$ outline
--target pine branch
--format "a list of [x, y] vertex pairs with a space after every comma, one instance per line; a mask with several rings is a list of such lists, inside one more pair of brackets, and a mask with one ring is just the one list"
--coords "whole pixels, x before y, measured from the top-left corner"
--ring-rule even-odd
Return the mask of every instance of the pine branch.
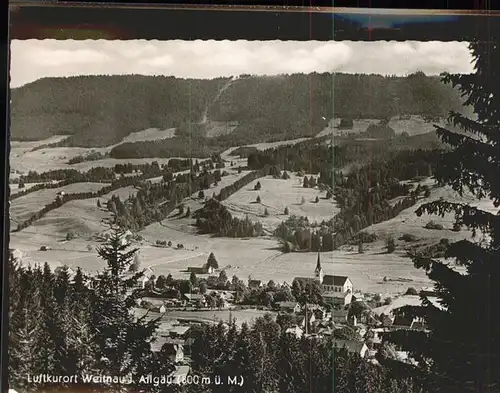
[[420, 206], [416, 211], [417, 216], [421, 216], [425, 213], [432, 215], [438, 215], [442, 217], [448, 213], [454, 213], [458, 224], [467, 226], [469, 228], [473, 229], [473, 233], [478, 229], [485, 233], [491, 233], [495, 228], [499, 226], [499, 216], [482, 210], [476, 207], [464, 203], [450, 202], [442, 200], [438, 200]]

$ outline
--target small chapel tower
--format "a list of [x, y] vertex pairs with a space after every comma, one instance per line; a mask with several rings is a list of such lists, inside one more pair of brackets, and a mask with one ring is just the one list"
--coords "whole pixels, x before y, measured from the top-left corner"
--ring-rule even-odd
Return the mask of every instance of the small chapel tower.
[[323, 270], [321, 266], [320, 255], [320, 253], [318, 252], [316, 269], [315, 270], [315, 276], [316, 280], [318, 280], [321, 285], [323, 281]]

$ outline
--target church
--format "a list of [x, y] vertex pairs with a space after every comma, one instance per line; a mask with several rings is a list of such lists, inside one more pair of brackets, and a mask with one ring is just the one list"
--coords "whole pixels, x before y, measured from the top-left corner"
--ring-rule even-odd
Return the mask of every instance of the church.
[[349, 303], [353, 292], [353, 285], [348, 276], [325, 275], [322, 268], [321, 263], [320, 253], [318, 253], [317, 262], [314, 274], [314, 278], [310, 277], [296, 277], [293, 281], [299, 281], [303, 283], [306, 283], [315, 281], [320, 283], [323, 291], [323, 297], [330, 299], [336, 303]]

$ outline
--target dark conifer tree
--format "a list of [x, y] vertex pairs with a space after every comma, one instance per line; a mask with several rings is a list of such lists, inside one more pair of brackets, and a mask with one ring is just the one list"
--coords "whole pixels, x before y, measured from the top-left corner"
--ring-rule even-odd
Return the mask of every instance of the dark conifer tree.
[[[415, 255], [414, 260], [416, 267], [425, 269], [429, 277], [434, 281], [441, 308], [430, 302], [425, 295], [423, 307], [409, 307], [404, 311], [424, 318], [430, 333], [412, 332], [405, 334], [393, 334], [392, 340], [411, 352], [418, 361], [430, 391], [457, 392], [496, 392], [500, 383], [500, 304], [497, 300], [500, 296], [500, 263], [500, 215], [484, 211], [468, 204], [439, 200], [422, 206], [416, 213], [443, 214], [447, 212], [455, 213], [456, 223], [487, 235], [483, 241], [479, 238], [452, 243], [447, 252], [447, 257], [453, 259], [456, 264], [465, 268], [466, 274], [460, 273], [447, 262], [429, 259], [422, 255]], [[500, 132], [500, 75], [497, 71], [500, 66], [500, 48], [492, 36], [488, 42], [474, 42], [469, 45], [475, 60], [475, 73], [468, 75], [445, 75], [443, 80], [459, 88], [466, 99], [465, 104], [472, 106], [477, 117], [476, 121], [453, 111], [450, 115], [450, 122], [463, 131], [459, 134], [437, 126], [440, 139], [452, 147], [442, 157], [435, 174], [439, 182], [451, 185], [460, 195], [467, 190], [479, 198], [487, 198], [493, 201], [496, 207], [500, 205]]]
[[91, 299], [92, 321], [92, 329], [96, 336], [96, 343], [98, 347], [98, 358], [101, 362], [100, 367], [107, 369], [107, 375], [117, 376], [138, 375], [144, 372], [147, 365], [151, 358], [151, 354], [149, 340], [158, 326], [159, 320], [146, 321], [142, 319], [136, 320], [131, 312], [140, 296], [140, 291], [136, 289], [139, 278], [145, 273], [138, 272], [126, 280], [123, 275], [129, 270], [138, 249], [130, 249], [128, 244], [122, 241], [124, 234], [123, 230], [114, 230], [108, 241], [101, 247], [97, 249], [99, 256], [106, 261], [107, 265], [105, 269], [93, 278], [93, 290]]

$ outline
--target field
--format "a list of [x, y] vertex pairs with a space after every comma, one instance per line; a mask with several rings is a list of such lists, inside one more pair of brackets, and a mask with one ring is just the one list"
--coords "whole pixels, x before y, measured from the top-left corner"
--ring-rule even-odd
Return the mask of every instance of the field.
[[[150, 225], [139, 233], [145, 241], [133, 245], [139, 248], [142, 267], [151, 267], [156, 275], [171, 274], [177, 278], [188, 278], [187, 266], [202, 266], [212, 251], [229, 277], [235, 275], [246, 282], [249, 278], [291, 283], [296, 276], [312, 276], [316, 261], [315, 253], [280, 253], [277, 240], [269, 237], [245, 239], [218, 238], [196, 234], [193, 218], [177, 218], [174, 214], [163, 222]], [[384, 253], [385, 240], [390, 234], [397, 238], [404, 234], [416, 235], [420, 242], [435, 242], [443, 238], [459, 239], [470, 236], [469, 231], [451, 232], [452, 217], [417, 217], [414, 213], [418, 205], [401, 212], [395, 219], [368, 227], [365, 231], [377, 234], [379, 240], [366, 246], [365, 253], [359, 255], [356, 250], [348, 247], [321, 255], [325, 274], [348, 275], [353, 282], [355, 290], [392, 296], [405, 292], [408, 287], [420, 288], [430, 283], [424, 272], [415, 268], [411, 260], [404, 255], [404, 245], [399, 240], [395, 254]], [[43, 263], [47, 260], [53, 267], [62, 264], [94, 271], [103, 268], [105, 262], [97, 256], [95, 249], [99, 244], [93, 235], [108, 228], [103, 221], [109, 218], [109, 211], [97, 208], [97, 197], [84, 200], [72, 201], [50, 212], [31, 226], [19, 232], [11, 233], [10, 248], [23, 250], [27, 263]], [[256, 180], [236, 192], [223, 202], [234, 216], [242, 218], [248, 215], [250, 219], [261, 221], [266, 229], [271, 230], [288, 217], [283, 214], [286, 206], [290, 215], [307, 216], [311, 222], [331, 219], [338, 209], [333, 201], [324, 199], [325, 193], [316, 189], [302, 188], [302, 178], [290, 173], [290, 180], [274, 179], [270, 176]], [[66, 161], [73, 156], [89, 153], [89, 149], [69, 148], [46, 149], [30, 152], [33, 147], [40, 144], [54, 142], [53, 137], [51, 141], [13, 143], [12, 169], [45, 171], [56, 168], [73, 168], [85, 171], [95, 166], [112, 167], [118, 163], [136, 164], [157, 161], [161, 164], [167, 163], [169, 159], [103, 160], [86, 162], [69, 166]], [[59, 190], [69, 193], [96, 190], [106, 185], [97, 183], [80, 183], [56, 189], [38, 191], [12, 201], [10, 213], [15, 220], [24, 220], [53, 200]], [[230, 155], [235, 148], [230, 148], [221, 155], [223, 159], [234, 164], [225, 168], [229, 175], [223, 177], [220, 183], [205, 191], [205, 197], [210, 197], [250, 172], [245, 170], [238, 174], [236, 168], [246, 166], [246, 160]], [[461, 198], [448, 188], [438, 188], [430, 178], [421, 183], [431, 186], [431, 196], [418, 204], [441, 198], [478, 204], [471, 195]], [[426, 132], [428, 124], [416, 119], [397, 121], [396, 133], [407, 131], [410, 135]], [[126, 141], [145, 140], [168, 136], [167, 130], [148, 129], [128, 136]], [[102, 205], [114, 194], [124, 200], [137, 190], [132, 187], [126, 187], [99, 198]], [[308, 138], [251, 145], [261, 150], [300, 142]], [[195, 192], [183, 202], [193, 212], [203, 206]], [[430, 219], [445, 226], [443, 230], [426, 230], [424, 226]], [[155, 247], [156, 240], [172, 241], [174, 248]], [[357, 129], [366, 128], [370, 121], [354, 122]], [[496, 211], [490, 203], [481, 202], [481, 207], [490, 211]], [[77, 238], [65, 242], [67, 232], [73, 232]], [[262, 186], [259, 191], [254, 191], [254, 185], [259, 180]], [[38, 251], [43, 244], [50, 247], [50, 251]], [[199, 312], [186, 312], [187, 319], [193, 314], [203, 316]], [[174, 249], [178, 242], [185, 247], [181, 250]], [[254, 203], [258, 194], [262, 200], [260, 204]], [[269, 213], [267, 217], [262, 216], [266, 207]], [[13, 193], [18, 186], [11, 185]], [[149, 181], [160, 181], [159, 177]], [[320, 202], [314, 202], [317, 195]]]
[[[20, 147], [19, 150], [13, 148], [11, 154], [11, 158], [10, 162], [11, 168], [24, 174], [31, 170], [34, 170], [40, 173], [52, 170], [71, 168], [71, 166], [67, 163], [69, 159], [82, 155], [88, 154], [90, 150], [85, 148], [71, 147], [72, 148], [67, 147], [47, 148], [33, 151], [24, 147]], [[106, 147], [101, 149], [91, 149], [94, 151], [104, 153], [108, 150]], [[18, 142], [18, 144], [27, 144], [32, 142]]]
[[124, 143], [129, 143], [144, 141], [153, 141], [157, 140], [173, 138], [175, 135], [176, 128], [172, 128], [161, 130], [157, 128], [150, 128], [145, 130], [129, 134], [127, 137], [123, 138], [119, 144]]
[[[209, 189], [204, 190], [205, 199], [198, 198], [198, 192], [194, 193], [183, 201], [184, 206], [193, 212], [203, 207], [204, 200], [220, 193], [221, 189], [229, 185], [230, 185], [250, 172], [251, 171], [243, 171], [239, 173], [229, 168], [225, 170], [230, 174], [222, 177], [220, 182], [216, 186], [212, 183]], [[168, 219], [164, 221], [164, 224], [181, 231], [191, 233], [195, 231], [194, 225], [195, 221], [193, 218], [177, 217], [178, 212], [175, 210]]]
[[[172, 129], [164, 130], [149, 129], [131, 134], [117, 144], [102, 148], [59, 147], [53, 148], [47, 148], [31, 151], [34, 147], [51, 143], [54, 143], [66, 138], [66, 136], [53, 137], [42, 141], [32, 142], [12, 142], [11, 146], [10, 163], [12, 172], [18, 172], [24, 174], [31, 170], [42, 172], [59, 169], [75, 169], [83, 171], [87, 171], [94, 167], [112, 167], [118, 164], [131, 163], [135, 165], [140, 164], [149, 163], [156, 161], [160, 164], [166, 164], [170, 158], [121, 159], [106, 159], [94, 161], [88, 161], [71, 165], [67, 164], [70, 159], [80, 156], [84, 156], [92, 152], [97, 152], [104, 154], [110, 151], [113, 147], [126, 142], [131, 142], [143, 140], [151, 140], [162, 134], [164, 139], [173, 133]], [[15, 173], [11, 177], [17, 177]]]
[[11, 152], [20, 152], [32, 149], [39, 146], [48, 144], [57, 143], [69, 137], [66, 135], [57, 135], [44, 140], [24, 142], [18, 141], [11, 141], [10, 145], [11, 149]]
[[[412, 306], [418, 306], [423, 305], [419, 295], [403, 295], [405, 296], [400, 296], [392, 300], [391, 304], [382, 306], [381, 307], [373, 308], [372, 310], [375, 314], [379, 315], [383, 314], [388, 315], [392, 314], [394, 310], [402, 307], [407, 305]], [[427, 297], [436, 307], [442, 306], [438, 302], [435, 297]], [[419, 288], [416, 288], [418, 292]]]
[[40, 184], [42, 183], [25, 183], [24, 188], [19, 188], [19, 183], [10, 183], [9, 186], [11, 195], [14, 195], [20, 192], [25, 190], [29, 190], [31, 188]]
[[[285, 282], [291, 283], [296, 276], [312, 276], [317, 256], [313, 253], [301, 253], [281, 254], [276, 239], [266, 238], [240, 239], [219, 238], [194, 234], [193, 219], [178, 219], [173, 217], [160, 223], [152, 224], [139, 233], [145, 242], [138, 244], [142, 267], [151, 267], [157, 276], [162, 274], [188, 278], [187, 266], [203, 266], [211, 252], [215, 254], [220, 266], [229, 276], [236, 275], [245, 282], [249, 277], [266, 281]], [[108, 211], [96, 209], [97, 199], [70, 202], [51, 212], [28, 228], [11, 236], [11, 248], [18, 248], [26, 253], [26, 260], [36, 263], [50, 261], [52, 265], [65, 264], [93, 271], [103, 268], [104, 262], [96, 256], [95, 247], [100, 245], [90, 236], [105, 229], [102, 220], [108, 217]], [[254, 182], [246, 186], [224, 201], [235, 215], [244, 215], [248, 212], [249, 216], [261, 220], [270, 228], [287, 218], [281, 213], [287, 205], [291, 214], [306, 215], [313, 221], [331, 218], [335, 211], [335, 205], [330, 201], [324, 200], [319, 190], [302, 188], [301, 179], [292, 175], [290, 180], [273, 179], [269, 177], [261, 179], [262, 189], [258, 192], [253, 190]], [[376, 250], [369, 250], [364, 254], [343, 250], [321, 254], [326, 274], [348, 275], [353, 280], [356, 290], [391, 294], [403, 292], [410, 286], [419, 287], [428, 285], [429, 281], [423, 272], [414, 268], [412, 262], [398, 253], [391, 255], [383, 254], [381, 246]], [[30, 207], [36, 211], [41, 207], [40, 196], [36, 196], [31, 194], [31, 203], [23, 202], [24, 197], [20, 198], [21, 204], [13, 208], [14, 214], [20, 215]], [[205, 193], [207, 197], [249, 172], [238, 173], [230, 170], [230, 174], [224, 177], [220, 183]], [[259, 217], [261, 206], [251, 203], [258, 193], [271, 214], [266, 220]], [[116, 193], [124, 200], [136, 190], [132, 187], [126, 187], [101, 198], [101, 203]], [[172, 241], [173, 245], [180, 243], [184, 245], [184, 250], [154, 247], [156, 240]], [[184, 203], [193, 211], [202, 206], [194, 195]], [[64, 241], [65, 234], [70, 231], [77, 234], [77, 238], [68, 242]], [[44, 196], [50, 202], [55, 196], [57, 189]], [[49, 245], [52, 249], [48, 251], [38, 251], [42, 245]], [[316, 195], [321, 196], [318, 204], [312, 202]], [[299, 204], [302, 195], [307, 200], [303, 206]], [[384, 282], [384, 277], [392, 279]]]
[[[290, 215], [303, 216], [307, 216], [311, 222], [319, 222], [330, 219], [336, 214], [336, 206], [333, 201], [324, 199], [325, 193], [317, 189], [305, 188], [302, 185], [302, 178], [290, 173], [290, 179], [286, 180], [279, 179], [275, 179], [271, 176], [259, 179], [242, 188], [223, 202], [234, 216], [243, 218], [247, 215], [252, 220], [260, 220], [266, 229], [272, 230], [283, 221], [288, 218], [284, 213], [285, 208], [288, 207]], [[254, 187], [257, 182], [260, 182], [262, 187], [259, 191], [255, 191]], [[264, 216], [264, 212], [266, 207], [270, 216]], [[258, 195], [261, 199], [261, 203], [255, 203]], [[319, 202], [315, 203], [315, 197], [319, 197]], [[305, 203], [301, 204], [301, 198], [304, 198]]]
[[[426, 122], [419, 116], [412, 116], [407, 120], [402, 120], [397, 117], [393, 117], [389, 122], [388, 126], [395, 130], [396, 135], [399, 135], [405, 132], [410, 136], [428, 133], [435, 130], [434, 124], [438, 124], [444, 126], [445, 122]], [[329, 126], [316, 135], [316, 137], [320, 137], [328, 135], [332, 133], [336, 135], [345, 134], [357, 134], [365, 132], [370, 124], [378, 124], [380, 120], [374, 119], [361, 119], [359, 120], [353, 120], [353, 129], [340, 129], [336, 128], [340, 122], [340, 120], [334, 120], [330, 121]]]
[[[459, 232], [455, 232], [451, 230], [454, 222], [454, 215], [448, 214], [443, 217], [425, 214], [419, 217], [415, 214], [416, 209], [423, 204], [440, 199], [449, 200], [459, 203], [467, 203], [482, 210], [496, 213], [499, 209], [494, 207], [491, 201], [487, 200], [481, 201], [477, 201], [472, 195], [468, 194], [461, 197], [449, 187], [437, 187], [433, 179], [428, 179], [420, 183], [431, 186], [431, 194], [429, 198], [423, 198], [414, 206], [404, 210], [397, 216], [390, 220], [376, 224], [365, 229], [364, 232], [376, 234], [382, 243], [390, 236], [394, 236], [397, 240], [402, 234], [410, 234], [418, 238], [420, 243], [434, 243], [443, 238], [447, 238], [453, 241], [472, 237], [472, 233], [465, 229]], [[423, 227], [431, 220], [443, 226], [444, 230], [432, 229], [427, 229]]]
[[[196, 235], [187, 235], [174, 229], [157, 224], [153, 224], [141, 233], [144, 238], [153, 241], [159, 239], [170, 240], [175, 244], [182, 242], [191, 248], [199, 247], [192, 252], [188, 264], [184, 259], [154, 267], [155, 274], [171, 274], [175, 277], [180, 275], [187, 278], [189, 274], [180, 272], [187, 266], [200, 266], [205, 263], [209, 253], [213, 252], [219, 263], [220, 268], [224, 269], [229, 277], [236, 275], [245, 282], [250, 277], [266, 281], [285, 282], [291, 283], [296, 276], [312, 276], [315, 267], [316, 253], [295, 253], [283, 254], [277, 248], [277, 242], [273, 239], [262, 238], [250, 239], [238, 239], [218, 238]], [[424, 272], [416, 269], [410, 260], [399, 254], [383, 254], [381, 249], [363, 254], [343, 250], [321, 253], [323, 267], [326, 274], [348, 275], [353, 281], [355, 289], [373, 293], [391, 293], [404, 292], [410, 286], [420, 287], [429, 285], [429, 281]], [[141, 251], [141, 256], [145, 262], [147, 255]], [[396, 281], [403, 277], [410, 281]], [[394, 281], [383, 281], [385, 277]], [[199, 252], [203, 255], [196, 256]]]
[[58, 192], [72, 193], [91, 192], [95, 192], [110, 184], [102, 183], [75, 183], [66, 186], [50, 189], [39, 190], [13, 200], [10, 205], [10, 214], [11, 218], [17, 221], [23, 221], [27, 219], [46, 205], [54, 201]]

